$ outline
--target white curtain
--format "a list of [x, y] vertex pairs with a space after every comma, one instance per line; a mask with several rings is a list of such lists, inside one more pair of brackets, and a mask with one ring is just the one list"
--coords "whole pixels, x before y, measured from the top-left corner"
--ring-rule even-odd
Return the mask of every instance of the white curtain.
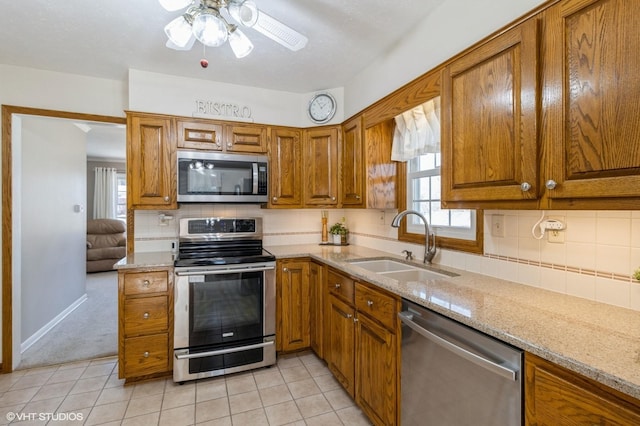
[[430, 153], [436, 153], [440, 152], [440, 96], [418, 106], [395, 117], [396, 126], [393, 139], [391, 159], [395, 161], [407, 161], [420, 155]]
[[94, 192], [93, 219], [107, 218], [116, 219], [117, 197], [117, 170], [113, 168], [95, 167], [95, 187]]

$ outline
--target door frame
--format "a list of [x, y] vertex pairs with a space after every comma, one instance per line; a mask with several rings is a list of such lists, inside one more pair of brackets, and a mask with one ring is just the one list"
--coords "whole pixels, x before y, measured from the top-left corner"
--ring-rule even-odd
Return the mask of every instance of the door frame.
[[[0, 369], [1, 373], [9, 373], [13, 371], [13, 311], [12, 307], [13, 299], [12, 288], [13, 284], [12, 257], [13, 240], [12, 217], [12, 205], [13, 201], [12, 190], [12, 122], [13, 114], [26, 115], [110, 123], [126, 125], [126, 119], [122, 117], [89, 114], [7, 105], [2, 105], [2, 237], [2, 348], [2, 361]], [[127, 222], [127, 232], [132, 235], [133, 222]], [[129, 211], [127, 217], [131, 216]]]

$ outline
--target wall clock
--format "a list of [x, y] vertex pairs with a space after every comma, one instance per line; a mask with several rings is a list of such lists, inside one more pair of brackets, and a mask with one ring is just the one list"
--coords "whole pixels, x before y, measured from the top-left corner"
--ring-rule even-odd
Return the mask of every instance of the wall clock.
[[313, 96], [309, 102], [308, 109], [308, 114], [311, 120], [316, 123], [321, 124], [325, 123], [331, 120], [335, 114], [337, 108], [337, 104], [334, 97], [330, 93], [322, 92], [324, 93], [319, 93]]

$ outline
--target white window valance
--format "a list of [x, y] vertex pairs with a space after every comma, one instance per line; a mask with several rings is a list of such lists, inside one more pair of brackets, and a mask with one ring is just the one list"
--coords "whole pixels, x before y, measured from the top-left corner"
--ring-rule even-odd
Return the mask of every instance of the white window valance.
[[392, 160], [404, 162], [423, 154], [440, 152], [440, 96], [422, 104], [395, 117], [395, 129], [392, 147]]

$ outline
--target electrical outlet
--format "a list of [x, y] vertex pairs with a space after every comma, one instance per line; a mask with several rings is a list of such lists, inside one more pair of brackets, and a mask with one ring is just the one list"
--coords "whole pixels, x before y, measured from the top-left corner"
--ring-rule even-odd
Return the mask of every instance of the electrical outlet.
[[378, 214], [378, 221], [379, 225], [385, 226], [385, 211], [379, 211]]
[[492, 215], [491, 230], [491, 234], [492, 236], [504, 238], [505, 236], [505, 222], [504, 215], [495, 214]]
[[559, 230], [552, 229], [548, 229], [547, 232], [548, 243], [564, 243], [565, 239], [563, 231]]

